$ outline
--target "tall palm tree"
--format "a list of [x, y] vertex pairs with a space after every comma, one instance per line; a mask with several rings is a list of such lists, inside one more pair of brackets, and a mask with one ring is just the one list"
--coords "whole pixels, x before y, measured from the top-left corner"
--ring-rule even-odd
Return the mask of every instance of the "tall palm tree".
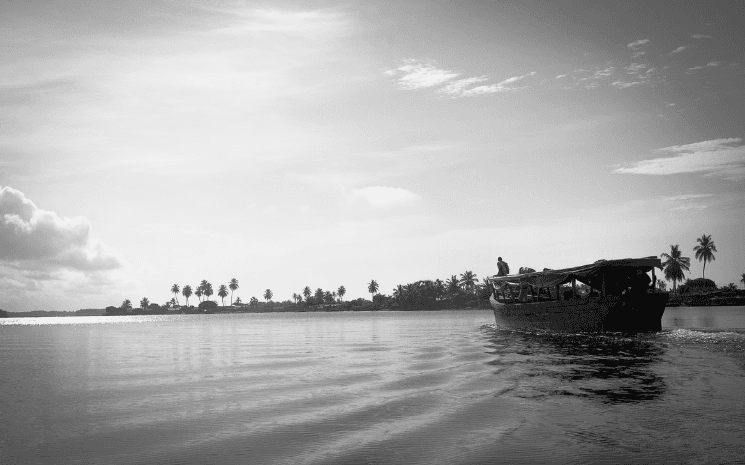
[[693, 248], [695, 252], [695, 258], [703, 262], [703, 266], [702, 277], [705, 278], [705, 268], [706, 262], [710, 262], [716, 260], [713, 252], [717, 252], [716, 246], [711, 238], [711, 235], [707, 235], [703, 234], [701, 238], [697, 238], [698, 245]]
[[297, 293], [293, 293], [292, 298], [293, 298], [293, 302], [297, 303], [298, 301], [298, 295]]
[[666, 259], [662, 263], [665, 279], [673, 281], [673, 292], [675, 293], [677, 288], [676, 283], [678, 281], [682, 282], [684, 278], [684, 271], [689, 271], [690, 261], [690, 257], [683, 257], [678, 245], [670, 245], [671, 250], [670, 254], [664, 253], [661, 254], [661, 258]]
[[[342, 285], [337, 289], [337, 293], [339, 296], [341, 301], [343, 301], [343, 298], [346, 292], [346, 290], [344, 286]], [[745, 276], [745, 274], [742, 275]]]
[[192, 294], [192, 289], [190, 285], [185, 285], [182, 290], [182, 294], [186, 299], [186, 306], [188, 306], [188, 302], [190, 297]]
[[372, 295], [373, 300], [374, 298], [374, 294], [378, 292], [379, 286], [377, 282], [373, 279], [368, 285], [368, 290]]
[[145, 309], [147, 309], [150, 303], [148, 298], [144, 297], [143, 298], [140, 302], [140, 308]]
[[231, 291], [231, 307], [233, 304], [233, 291], [237, 290], [239, 287], [238, 282], [236, 278], [232, 278], [229, 284], [229, 287]]
[[303, 289], [302, 293], [303, 295], [306, 299], [306, 302], [310, 297], [312, 292], [309, 286], [307, 286]]
[[472, 294], [475, 284], [478, 280], [475, 273], [471, 271], [465, 271], [461, 276], [460, 283], [464, 290]]
[[209, 300], [209, 298], [212, 294], [213, 296], [213, 288], [211, 283], [207, 282], [206, 285], [206, 286], [203, 290], [203, 295], [204, 293], [206, 299]]
[[[224, 307], [224, 299], [228, 294], [228, 289], [224, 284], [219, 286], [218, 291], [218, 296], [221, 297], [222, 303]], [[232, 304], [232, 298], [231, 300], [231, 306]]]
[[740, 282], [744, 283], [743, 284], [744, 289], [745, 287], [745, 274], [744, 272], [741, 276], [741, 278]]
[[178, 301], [177, 297], [179, 292], [180, 292], [180, 288], [178, 284], [173, 284], [173, 285], [171, 288], [171, 293], [173, 293], [175, 297], [176, 304], [178, 305]]
[[[132, 308], [132, 304], [130, 300], [129, 299], [125, 299], [122, 303], [121, 308], [124, 309], [130, 309]], [[745, 277], [745, 274], [744, 275]]]
[[201, 298], [203, 294], [202, 288], [198, 286], [195, 292], [194, 293], [198, 298], [201, 303], [202, 300]]
[[263, 296], [267, 302], [270, 301], [273, 296], [273, 294], [271, 290], [267, 288]]

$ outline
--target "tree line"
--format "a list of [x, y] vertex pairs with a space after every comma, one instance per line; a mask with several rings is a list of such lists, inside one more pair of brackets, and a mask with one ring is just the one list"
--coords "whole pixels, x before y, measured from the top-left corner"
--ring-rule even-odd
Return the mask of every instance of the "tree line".
[[[716, 290], [717, 287], [713, 280], [705, 279], [705, 272], [706, 264], [716, 260], [715, 255], [718, 251], [711, 235], [705, 234], [696, 239], [697, 245], [693, 247], [694, 256], [698, 261], [703, 263], [702, 272], [702, 277], [695, 279], [687, 279], [685, 283], [678, 287], [677, 283], [682, 283], [685, 278], [685, 272], [690, 272], [691, 261], [690, 257], [684, 256], [678, 244], [674, 245], [670, 245], [670, 253], [661, 253], [664, 276], [666, 280], [672, 281], [673, 285], [673, 293], [686, 293], [700, 291]], [[737, 287], [734, 282], [720, 288], [723, 290], [735, 291]], [[665, 290], [667, 284], [659, 279], [658, 284], [662, 290]], [[745, 288], [745, 273], [742, 273], [740, 281]]]
[[[379, 283], [373, 278], [366, 286], [371, 296], [370, 300], [359, 298], [345, 303], [346, 288], [343, 284], [333, 291], [316, 288], [314, 292], [310, 286], [306, 286], [298, 293], [293, 293], [292, 300], [285, 300], [280, 304], [299, 308], [320, 306], [342, 310], [406, 309], [488, 308], [491, 288], [486, 281], [480, 283], [476, 274], [469, 270], [459, 275], [451, 275], [448, 279], [421, 280], [411, 283], [397, 285], [389, 294], [379, 293]], [[702, 289], [718, 289], [713, 281], [705, 278], [706, 264], [715, 261], [718, 251], [711, 235], [705, 234], [696, 239], [697, 243], [693, 248], [695, 258], [703, 263], [702, 278], [693, 280], [689, 279], [684, 283], [685, 272], [690, 272], [691, 258], [683, 256], [679, 245], [670, 245], [670, 253], [661, 253], [664, 278], [673, 283], [673, 293], [684, 293]], [[189, 303], [190, 297], [195, 296], [199, 299], [198, 311], [207, 311], [217, 308], [217, 303], [210, 299], [214, 292], [213, 285], [205, 278], [195, 289], [190, 285], [181, 286], [174, 284], [169, 288], [174, 297], [163, 305], [152, 303], [144, 296], [135, 310], [130, 300], [126, 300], [118, 307], [107, 307], [107, 313], [166, 313], [170, 308], [195, 309]], [[217, 287], [217, 294], [225, 308], [225, 298], [230, 297], [230, 306], [242, 308], [272, 307], [274, 295], [270, 288], [264, 291], [263, 297], [266, 302], [262, 304], [256, 297], [251, 297], [247, 303], [239, 298], [233, 300], [234, 292], [239, 288], [238, 279], [232, 278], [227, 285], [222, 284]], [[660, 290], [666, 290], [666, 281], [658, 280]], [[721, 289], [736, 290], [735, 284], [731, 283]], [[185, 299], [184, 307], [180, 305], [179, 294]], [[740, 280], [745, 287], [745, 272]]]

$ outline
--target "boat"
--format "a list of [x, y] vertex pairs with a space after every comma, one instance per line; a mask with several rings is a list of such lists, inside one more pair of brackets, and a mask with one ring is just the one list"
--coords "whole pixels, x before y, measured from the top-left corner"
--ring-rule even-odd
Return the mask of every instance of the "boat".
[[558, 270], [529, 271], [514, 275], [486, 277], [486, 281], [491, 287], [490, 300], [498, 327], [509, 329], [546, 330], [569, 332], [617, 332], [632, 333], [661, 331], [661, 319], [670, 294], [656, 289], [655, 269], [662, 269], [661, 260], [656, 257], [645, 257], [609, 260], [599, 260], [591, 264]]

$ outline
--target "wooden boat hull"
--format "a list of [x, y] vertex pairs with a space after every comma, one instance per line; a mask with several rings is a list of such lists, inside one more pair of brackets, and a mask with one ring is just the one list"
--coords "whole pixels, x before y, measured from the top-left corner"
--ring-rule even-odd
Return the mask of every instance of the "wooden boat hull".
[[520, 303], [499, 303], [492, 294], [491, 301], [497, 326], [510, 329], [533, 329], [572, 332], [652, 332], [661, 330], [661, 320], [668, 297], [668, 293], [649, 293], [641, 296], [626, 298], [625, 297], [587, 298], [567, 300]]

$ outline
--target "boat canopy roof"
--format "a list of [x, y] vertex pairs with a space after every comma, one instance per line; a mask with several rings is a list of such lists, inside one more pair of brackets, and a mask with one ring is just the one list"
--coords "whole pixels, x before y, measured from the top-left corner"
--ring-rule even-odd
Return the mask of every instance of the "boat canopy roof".
[[652, 256], [641, 258], [631, 258], [611, 260], [599, 260], [592, 264], [557, 270], [551, 270], [504, 276], [493, 276], [486, 278], [494, 283], [504, 283], [517, 284], [526, 283], [536, 287], [550, 287], [567, 283], [575, 279], [586, 283], [600, 280], [603, 273], [622, 274], [631, 274], [636, 268], [648, 273], [654, 267], [662, 269], [661, 260], [656, 257]]

